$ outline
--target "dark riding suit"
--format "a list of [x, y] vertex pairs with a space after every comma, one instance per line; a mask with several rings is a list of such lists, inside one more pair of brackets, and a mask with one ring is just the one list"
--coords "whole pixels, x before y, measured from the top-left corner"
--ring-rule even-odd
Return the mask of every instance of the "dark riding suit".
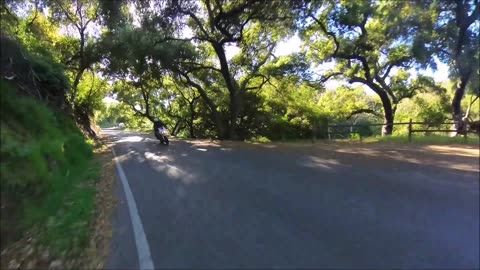
[[162, 121], [158, 120], [159, 121], [155, 121], [153, 126], [154, 130], [155, 137], [160, 140], [161, 140], [161, 136], [158, 130], [159, 128], [164, 127], [165, 127], [165, 125]]

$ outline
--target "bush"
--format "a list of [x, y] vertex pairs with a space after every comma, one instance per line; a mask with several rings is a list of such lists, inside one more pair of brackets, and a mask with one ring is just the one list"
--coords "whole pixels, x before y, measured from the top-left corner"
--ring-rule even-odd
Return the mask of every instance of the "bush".
[[285, 116], [283, 117], [273, 116], [270, 122], [267, 126], [269, 127], [261, 134], [266, 137], [272, 140], [289, 140], [301, 138], [307, 138], [311, 136], [312, 129], [309, 122], [306, 120], [298, 118], [294, 118], [290, 120]]
[[248, 140], [248, 142], [257, 143], [267, 143], [271, 142], [268, 138], [261, 136], [258, 136], [254, 137], [252, 139]]

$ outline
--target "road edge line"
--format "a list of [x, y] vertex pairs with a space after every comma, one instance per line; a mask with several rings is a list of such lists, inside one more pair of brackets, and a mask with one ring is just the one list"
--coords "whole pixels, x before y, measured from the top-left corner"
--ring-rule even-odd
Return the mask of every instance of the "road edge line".
[[126, 197], [129, 210], [130, 218], [132, 223], [134, 234], [135, 241], [137, 250], [139, 263], [139, 267], [141, 270], [146, 269], [155, 269], [153, 263], [148, 242], [146, 236], [138, 211], [134, 197], [129, 185], [128, 181], [123, 169], [118, 161], [117, 156], [113, 147], [112, 146], [112, 151], [118, 174], [123, 186], [124, 192]]

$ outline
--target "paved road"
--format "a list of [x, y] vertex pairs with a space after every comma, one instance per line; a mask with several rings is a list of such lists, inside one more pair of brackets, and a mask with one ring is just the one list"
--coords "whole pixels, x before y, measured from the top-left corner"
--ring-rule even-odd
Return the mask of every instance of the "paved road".
[[[467, 166], [455, 165], [451, 156], [439, 152], [433, 159], [420, 149], [417, 154], [393, 150], [384, 155], [374, 151], [349, 151], [331, 146], [313, 148], [240, 145], [236, 143], [215, 144], [173, 141], [170, 146], [162, 146], [151, 137], [114, 131], [104, 131], [117, 139], [114, 149], [133, 194], [155, 268], [200, 268], [204, 269], [251, 268], [331, 268], [444, 269], [479, 268], [479, 181], [478, 156], [457, 156]], [[113, 218], [114, 232], [107, 268], [118, 269], [139, 269], [137, 248], [124, 190], [119, 179], [117, 189], [119, 204]]]

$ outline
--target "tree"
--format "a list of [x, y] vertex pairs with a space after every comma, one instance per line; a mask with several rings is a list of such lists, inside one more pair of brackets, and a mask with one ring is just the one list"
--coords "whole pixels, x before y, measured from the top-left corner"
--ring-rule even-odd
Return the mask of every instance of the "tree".
[[117, 32], [108, 43], [109, 57], [108, 63], [104, 69], [104, 73], [111, 78], [116, 80], [113, 90], [119, 100], [126, 103], [137, 115], [144, 117], [153, 122], [154, 119], [162, 114], [170, 114], [166, 106], [172, 99], [174, 83], [168, 69], [172, 66], [174, 61], [177, 61], [182, 58], [189, 58], [192, 53], [192, 49], [182, 44], [178, 46], [171, 43], [160, 43], [156, 44], [155, 39], [158, 35], [163, 35], [161, 31], [147, 31], [142, 28], [135, 28], [131, 25]]
[[362, 87], [358, 87], [352, 90], [350, 87], [341, 86], [333, 91], [328, 91], [321, 95], [317, 104], [318, 107], [321, 113], [327, 116], [330, 120], [339, 122], [348, 120], [358, 114], [365, 113], [370, 114], [376, 117], [382, 117], [381, 109], [382, 105], [379, 99], [372, 96], [367, 95]]
[[70, 56], [63, 61], [66, 63], [73, 75], [72, 90], [69, 98], [74, 106], [78, 91], [78, 86], [86, 69], [91, 67], [94, 63], [99, 61], [100, 55], [95, 52], [96, 48], [95, 42], [89, 34], [88, 30], [98, 18], [99, 14], [99, 5], [98, 1], [80, 0], [71, 1], [61, 0], [49, 0], [47, 2], [52, 11], [52, 15], [51, 19], [61, 24], [71, 33], [73, 40], [65, 39], [70, 46], [65, 46], [66, 51], [62, 52], [64, 56]]
[[[244, 99], [247, 92], [256, 89], [259, 85], [252, 85], [256, 78], [260, 76], [259, 72], [261, 67], [271, 59], [273, 50], [277, 41], [285, 35], [276, 24], [274, 28], [269, 22], [275, 21], [284, 16], [283, 12], [278, 14], [281, 1], [231, 1], [227, 0], [217, 1], [204, 0], [201, 5], [191, 1], [172, 1], [171, 9], [182, 19], [186, 19], [187, 25], [193, 31], [193, 36], [183, 41], [193, 41], [198, 44], [197, 48], [205, 50], [205, 58], [200, 58], [198, 62], [183, 63], [182, 68], [175, 68], [174, 71], [188, 83], [197, 90], [208, 105], [214, 117], [219, 129], [220, 137], [231, 138], [236, 137], [236, 130], [243, 113]], [[223, 122], [217, 109], [218, 106], [206, 91], [202, 81], [194, 77], [206, 70], [214, 74], [210, 74], [210, 78], [221, 78], [219, 84], [228, 91], [228, 118], [226, 130], [223, 126]], [[229, 44], [239, 46], [241, 52], [237, 57], [229, 61], [226, 55], [226, 48]], [[216, 62], [211, 58], [216, 57]]]
[[451, 105], [452, 111], [452, 117], [457, 124], [455, 126], [458, 132], [462, 131], [464, 119], [462, 113], [461, 102], [467, 91], [477, 96], [480, 96], [480, 68], [478, 64], [480, 51], [479, 43], [480, 7], [478, 0], [466, 0], [450, 1], [442, 0], [431, 3], [432, 9], [436, 10], [440, 15], [434, 29], [435, 34], [440, 38], [431, 41], [436, 54], [441, 60], [449, 64], [450, 68], [450, 78], [456, 82], [454, 86], [455, 90]]
[[419, 15], [418, 10], [411, 7], [408, 1], [342, 1], [332, 0], [330, 1], [310, 1], [302, 7], [300, 14], [301, 32], [311, 58], [319, 64], [334, 60], [335, 68], [323, 75], [321, 82], [334, 77], [344, 78], [350, 83], [360, 83], [367, 86], [377, 94], [382, 102], [385, 125], [383, 133], [387, 135], [392, 133], [395, 113], [398, 103], [403, 99], [412, 97], [426, 85], [431, 85], [434, 80], [420, 75], [414, 78], [407, 71], [416, 66], [426, 65], [431, 59], [419, 59], [414, 52], [414, 40], [409, 37], [416, 25], [421, 25], [430, 21]]
[[[192, 139], [196, 137], [195, 133], [194, 122], [197, 116], [196, 105], [200, 98], [200, 96], [197, 91], [193, 88], [187, 85], [181, 86], [175, 83], [175, 91], [179, 93], [181, 97], [179, 105], [178, 111], [187, 111], [184, 113], [179, 113], [186, 116], [179, 116], [179, 118], [183, 120], [188, 126], [189, 131], [189, 135]], [[181, 110], [182, 106], [184, 108], [188, 108], [188, 110]]]

